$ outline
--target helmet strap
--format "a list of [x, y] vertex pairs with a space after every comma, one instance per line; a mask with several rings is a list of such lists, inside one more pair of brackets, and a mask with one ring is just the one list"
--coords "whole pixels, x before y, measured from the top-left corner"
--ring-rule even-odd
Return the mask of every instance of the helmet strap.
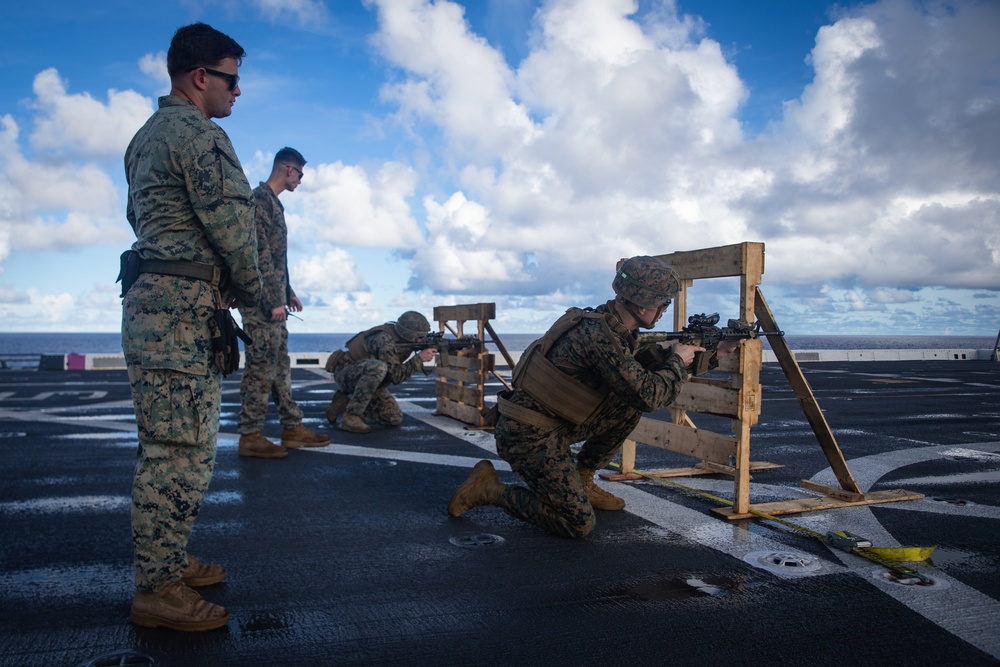
[[653, 319], [651, 324], [646, 324], [644, 316], [649, 309], [638, 305], [620, 296], [616, 296], [616, 299], [634, 319], [641, 328], [652, 329], [655, 325], [661, 314], [664, 309], [663, 307], [658, 308], [656, 316]]

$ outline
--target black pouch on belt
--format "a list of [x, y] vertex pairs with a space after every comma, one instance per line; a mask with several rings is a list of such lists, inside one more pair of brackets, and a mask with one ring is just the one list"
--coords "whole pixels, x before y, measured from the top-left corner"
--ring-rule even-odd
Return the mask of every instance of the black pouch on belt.
[[240, 356], [238, 340], [242, 339], [246, 345], [251, 345], [253, 340], [238, 326], [229, 309], [217, 309], [213, 315], [213, 319], [217, 329], [217, 335], [212, 340], [215, 363], [225, 377], [239, 369]]
[[123, 299], [140, 274], [140, 257], [137, 251], [130, 249], [120, 255], [120, 272], [115, 282], [122, 282], [122, 290], [120, 295]]

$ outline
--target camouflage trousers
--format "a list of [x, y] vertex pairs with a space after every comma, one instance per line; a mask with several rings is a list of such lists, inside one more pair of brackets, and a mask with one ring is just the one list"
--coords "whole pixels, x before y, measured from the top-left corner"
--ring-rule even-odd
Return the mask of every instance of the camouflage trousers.
[[[511, 516], [534, 524], [559, 536], [577, 538], [588, 535], [596, 525], [596, 516], [584, 489], [576, 465], [597, 471], [610, 463], [640, 419], [641, 413], [621, 401], [609, 400], [591, 420], [578, 426], [566, 422], [561, 428], [549, 429], [529, 425], [501, 415], [494, 433], [498, 453], [528, 486], [508, 485], [501, 502], [502, 508]], [[570, 446], [580, 441], [584, 443], [575, 461]]]
[[340, 390], [349, 395], [349, 401], [345, 411], [366, 420], [389, 426], [397, 426], [402, 423], [403, 413], [396, 401], [386, 388], [386, 378], [388, 366], [385, 362], [375, 359], [365, 359], [339, 366], [334, 372], [334, 377]]
[[155, 591], [180, 578], [187, 565], [187, 543], [214, 471], [221, 398], [221, 376], [211, 357], [209, 320], [215, 307], [215, 290], [202, 281], [144, 273], [127, 294], [123, 306], [122, 339], [135, 410], [139, 445], [132, 487], [131, 519], [135, 584], [140, 591]]
[[243, 434], [250, 433], [259, 433], [263, 431], [268, 405], [269, 397], [273, 397], [278, 409], [279, 421], [284, 429], [292, 429], [302, 423], [303, 413], [292, 397], [291, 370], [287, 344], [288, 332], [284, 322], [270, 322], [264, 316], [241, 309], [243, 328], [253, 341], [245, 350], [246, 356], [240, 390], [241, 405], [239, 433]]

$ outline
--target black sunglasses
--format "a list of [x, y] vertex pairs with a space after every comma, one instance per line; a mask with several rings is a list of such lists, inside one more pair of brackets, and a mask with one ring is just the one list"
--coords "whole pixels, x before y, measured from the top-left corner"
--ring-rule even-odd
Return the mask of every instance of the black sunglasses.
[[233, 91], [237, 86], [240, 78], [238, 74], [232, 74], [201, 66], [195, 66], [187, 68], [186, 72], [190, 72], [200, 68], [205, 70], [209, 74], [225, 79], [227, 82], [229, 91]]

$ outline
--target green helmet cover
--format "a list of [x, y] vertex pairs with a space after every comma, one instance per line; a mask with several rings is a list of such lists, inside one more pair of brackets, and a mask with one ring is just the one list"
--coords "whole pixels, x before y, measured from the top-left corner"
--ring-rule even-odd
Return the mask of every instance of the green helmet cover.
[[668, 306], [680, 289], [680, 280], [675, 271], [663, 261], [651, 256], [635, 256], [625, 261], [617, 272], [612, 284], [615, 294], [641, 307], [654, 309]]

